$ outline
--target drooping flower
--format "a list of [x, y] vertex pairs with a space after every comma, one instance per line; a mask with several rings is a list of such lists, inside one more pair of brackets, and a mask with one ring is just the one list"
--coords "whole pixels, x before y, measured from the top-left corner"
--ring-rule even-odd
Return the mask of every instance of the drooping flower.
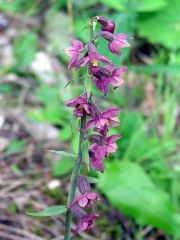
[[98, 170], [99, 171], [103, 173], [104, 171], [103, 160], [105, 159], [106, 153], [103, 148], [100, 148], [100, 145], [99, 145], [95, 143], [93, 144], [92, 144], [89, 150], [89, 155], [91, 167]]
[[118, 55], [122, 55], [121, 54], [120, 48], [129, 47], [130, 45], [126, 39], [132, 39], [132, 37], [123, 33], [121, 33], [114, 35], [112, 33], [105, 31], [103, 31], [99, 33], [100, 35], [108, 41], [109, 41], [108, 47], [110, 51], [114, 54]]
[[90, 160], [91, 164], [92, 167], [102, 172], [104, 171], [103, 162], [104, 158], [106, 158], [109, 154], [114, 152], [116, 151], [118, 147], [116, 143], [114, 142], [120, 138], [120, 135], [114, 135], [107, 137], [106, 136], [108, 130], [107, 125], [103, 125], [105, 126], [101, 129], [94, 129], [99, 132], [102, 138], [102, 140], [104, 144], [93, 143], [90, 148], [89, 151]]
[[123, 80], [120, 75], [128, 71], [128, 68], [124, 66], [122, 66], [113, 70], [114, 66], [115, 65], [109, 65], [104, 67], [96, 66], [92, 66], [90, 71], [93, 75], [92, 79], [95, 83], [97, 88], [104, 93], [105, 97], [107, 94], [109, 85], [111, 85], [115, 88], [122, 85], [123, 84]]
[[95, 203], [99, 200], [101, 200], [101, 198], [96, 194], [98, 193], [93, 192], [89, 192], [87, 193], [86, 193], [82, 195], [75, 197], [75, 199], [70, 203], [71, 204], [67, 207], [70, 208], [76, 204], [83, 208], [92, 206]]
[[74, 229], [74, 233], [75, 237], [77, 235], [79, 231], [81, 232], [92, 229], [94, 225], [93, 224], [93, 220], [97, 218], [98, 216], [98, 214], [94, 213], [95, 214], [90, 214], [86, 216], [80, 221], [76, 227], [75, 231]]
[[91, 64], [93, 65], [97, 65], [99, 61], [104, 63], [109, 64], [110, 62], [107, 58], [97, 52], [97, 50], [93, 43], [89, 42], [87, 45], [87, 53], [84, 57], [79, 60], [78, 66], [77, 68], [84, 66], [84, 65], [90, 61]]
[[104, 67], [96, 66], [92, 66], [90, 70], [92, 74], [92, 80], [96, 85], [97, 89], [98, 89], [102, 92], [103, 92], [106, 97], [108, 90], [108, 89], [111, 79], [110, 80], [111, 74], [111, 70], [113, 67], [113, 65], [108, 65]]
[[101, 25], [101, 29], [102, 31], [106, 31], [109, 32], [114, 33], [115, 27], [115, 23], [113, 21], [106, 18], [102, 16], [97, 16], [97, 19], [98, 21]]
[[80, 55], [84, 48], [84, 47], [81, 41], [80, 41], [73, 37], [70, 38], [70, 39], [73, 45], [74, 46], [70, 46], [64, 49], [65, 53], [69, 56], [71, 57], [71, 59], [69, 63], [68, 68], [77, 68], [79, 55]]
[[119, 124], [119, 120], [116, 117], [119, 112], [120, 112], [120, 108], [116, 107], [112, 107], [110, 108], [101, 114], [94, 118], [89, 120], [88, 122], [87, 120], [86, 126], [85, 124], [84, 130], [86, 130], [91, 126], [89, 125], [93, 125], [97, 128], [102, 129], [106, 124], [109, 127], [113, 127], [118, 125]]
[[73, 112], [74, 112], [74, 113], [77, 117], [81, 117], [83, 116], [85, 112], [91, 116], [92, 117], [98, 116], [100, 113], [98, 109], [92, 104], [88, 102], [87, 93], [83, 93], [80, 97], [74, 98], [66, 102], [65, 105], [68, 107], [73, 107], [75, 108]]

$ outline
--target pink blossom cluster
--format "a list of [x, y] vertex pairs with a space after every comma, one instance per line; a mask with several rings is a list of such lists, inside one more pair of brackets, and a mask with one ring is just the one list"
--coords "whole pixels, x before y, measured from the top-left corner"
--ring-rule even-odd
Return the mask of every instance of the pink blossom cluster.
[[[122, 74], [127, 72], [128, 68], [124, 66], [117, 67], [110, 62], [107, 58], [99, 53], [94, 43], [98, 37], [102, 37], [108, 41], [108, 47], [110, 52], [117, 55], [121, 55], [120, 49], [126, 47], [130, 46], [127, 40], [132, 38], [124, 33], [114, 34], [115, 26], [114, 22], [101, 16], [98, 16], [93, 20], [98, 22], [101, 26], [101, 31], [89, 42], [84, 46], [82, 42], [72, 37], [71, 39], [72, 45], [64, 50], [66, 54], [71, 57], [68, 67], [72, 69], [78, 69], [88, 64], [89, 73], [93, 82], [98, 90], [102, 92], [105, 97], [108, 93], [109, 86], [111, 86], [115, 89], [123, 84]], [[91, 140], [92, 144], [89, 149], [89, 155], [91, 167], [103, 173], [104, 171], [104, 167], [103, 162], [106, 157], [117, 150], [117, 144], [114, 142], [120, 138], [120, 134], [108, 136], [109, 129], [118, 125], [119, 123], [117, 116], [121, 108], [113, 106], [103, 112], [99, 110], [92, 100], [93, 94], [91, 93], [89, 97], [85, 91], [78, 97], [72, 99], [65, 103], [67, 107], [74, 107], [74, 115], [81, 118], [86, 115], [86, 122], [84, 127], [81, 131], [87, 132], [90, 127], [93, 127], [94, 134], [88, 135], [85, 137]], [[85, 191], [80, 190], [81, 195], [75, 198], [69, 206], [68, 206], [79, 220], [79, 222], [74, 233], [76, 234], [80, 231], [84, 231], [92, 228], [94, 219], [99, 215], [95, 214], [87, 214], [82, 208], [90, 207], [101, 198], [94, 192], [90, 192], [90, 188]], [[81, 177], [80, 183], [84, 181], [87, 189], [88, 182]], [[106, 64], [105, 66], [100, 66], [99, 62]]]
[[84, 208], [88, 208], [90, 207], [98, 201], [102, 200], [101, 199], [101, 198], [96, 192], [92, 192], [91, 189], [90, 185], [87, 179], [83, 176], [79, 176], [78, 183], [78, 187], [80, 194], [80, 195], [75, 197], [68, 207], [68, 208], [72, 209], [71, 210], [78, 220], [79, 221], [74, 231], [74, 235], [78, 235], [78, 231], [84, 231], [93, 228], [93, 220], [98, 217], [98, 214], [96, 213], [92, 214], [88, 214], [84, 209]]

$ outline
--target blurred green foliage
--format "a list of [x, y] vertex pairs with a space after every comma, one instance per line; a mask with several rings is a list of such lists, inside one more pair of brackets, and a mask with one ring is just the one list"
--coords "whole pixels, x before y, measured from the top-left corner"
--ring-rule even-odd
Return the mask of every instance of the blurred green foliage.
[[[89, 33], [86, 27], [90, 18], [96, 15], [103, 15], [112, 19], [116, 22], [116, 32], [125, 32], [134, 36], [132, 48], [123, 50], [122, 58], [112, 55], [107, 49], [107, 42], [101, 38], [98, 45], [98, 50], [117, 64], [126, 64], [130, 67], [128, 78], [136, 79], [133, 84], [125, 85], [124, 91], [118, 90], [114, 93], [110, 90], [107, 103], [101, 94], [95, 90], [95, 94], [103, 107], [114, 104], [126, 108], [120, 115], [121, 125], [111, 133], [122, 133], [122, 138], [119, 142], [119, 151], [113, 155], [111, 159], [107, 158], [106, 170], [97, 183], [98, 187], [107, 198], [111, 205], [129, 216], [134, 218], [137, 223], [143, 226], [150, 225], [154, 227], [163, 229], [168, 235], [180, 236], [180, 219], [179, 215], [180, 207], [180, 168], [178, 147], [180, 143], [179, 138], [180, 131], [177, 125], [178, 104], [180, 97], [179, 93], [180, 75], [180, 13], [180, 0], [174, 0], [89, 0], [87, 1], [73, 1], [74, 17], [73, 26], [76, 36], [86, 43], [89, 38]], [[39, 46], [40, 36], [39, 32], [43, 32], [47, 42], [46, 51], [56, 56], [61, 65], [67, 64], [68, 60], [64, 55], [62, 49], [69, 45], [68, 14], [66, 8], [66, 1], [48, 1], [44, 2], [37, 1], [14, 0], [11, 5], [5, 1], [0, 2], [0, 10], [16, 14], [22, 14], [26, 16], [41, 15], [44, 8], [43, 14], [44, 26], [38, 26], [29, 30], [21, 31], [19, 35], [15, 40], [13, 47], [13, 51], [16, 63], [14, 67], [8, 71], [27, 75], [32, 73], [29, 67], [34, 59]], [[70, 96], [81, 92], [84, 70], [72, 76], [72, 81], [65, 90], [62, 71], [58, 77], [56, 85], [46, 83], [39, 80], [39, 76], [32, 74], [38, 83], [38, 87], [32, 91], [40, 101], [40, 106], [27, 111], [28, 118], [38, 122], [55, 125], [59, 130], [59, 141], [69, 143], [69, 152], [76, 153], [78, 142], [78, 122], [71, 118], [71, 113], [63, 106], [62, 101]], [[52, 172], [55, 177], [61, 177], [70, 172], [72, 168], [73, 158], [65, 156], [60, 160], [52, 163]], [[145, 85], [150, 82], [154, 82], [153, 108], [147, 116], [142, 110], [142, 105], [146, 100]], [[24, 146], [23, 141], [13, 141], [10, 145], [8, 151], [13, 152]], [[0, 92], [4, 94], [12, 90], [10, 85], [0, 85]], [[89, 165], [87, 153], [85, 144], [84, 151], [85, 164]], [[148, 53], [147, 46], [151, 46], [153, 50]], [[1, 67], [2, 74], [8, 70]], [[90, 179], [94, 176], [94, 172], [89, 174]]]
[[37, 51], [37, 36], [35, 33], [31, 32], [27, 33], [26, 33], [20, 36], [17, 39], [14, 46], [14, 55], [16, 59], [17, 63], [16, 63], [18, 67], [24, 67], [29, 65], [34, 60], [36, 51]]
[[180, 215], [177, 215], [172, 203], [168, 195], [165, 191], [156, 188], [146, 173], [138, 164], [125, 161], [113, 161], [106, 165], [106, 173], [100, 176], [100, 180], [98, 183], [99, 188], [107, 195], [108, 199], [114, 206], [130, 216], [135, 217], [138, 223], [144, 225], [149, 224], [162, 229], [173, 235], [178, 236], [180, 235]]

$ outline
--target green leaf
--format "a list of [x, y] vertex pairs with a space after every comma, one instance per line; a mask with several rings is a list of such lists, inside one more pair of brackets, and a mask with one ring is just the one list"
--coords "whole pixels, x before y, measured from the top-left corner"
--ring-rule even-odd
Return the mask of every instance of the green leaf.
[[31, 15], [29, 14], [34, 14], [39, 10], [39, 6], [37, 6], [37, 4], [36, 0], [27, 0], [29, 1], [23, 0], [16, 0], [14, 1], [1, 1], [0, 5], [0, 9], [1, 11], [5, 11], [13, 13], [21, 13]]
[[70, 157], [70, 158], [65, 157], [64, 159], [57, 161], [53, 163], [52, 170], [53, 176], [58, 177], [60, 177], [71, 172], [74, 164], [74, 158]]
[[111, 1], [107, 0], [101, 0], [102, 3], [107, 6], [116, 10], [122, 11], [126, 10], [126, 9], [129, 5], [130, 4], [134, 1], [136, 8], [136, 10], [142, 12], [146, 12], [155, 11], [167, 5], [166, 1], [164, 0], [150, 0], [152, 1], [147, 0], [130, 0], [132, 1], [127, 0], [115, 0]]
[[140, 0], [138, 1], [137, 10], [141, 12], [146, 12], [155, 11], [166, 6], [167, 4], [165, 0], [150, 0], [152, 1], [146, 0]]
[[180, 73], [180, 59], [179, 62], [179, 66], [178, 64], [168, 65], [159, 65], [161, 64], [155, 65], [131, 65], [130, 69], [133, 71], [137, 72], [150, 73], [164, 73], [175, 74], [175, 75]]
[[70, 125], [65, 125], [64, 123], [64, 125], [60, 130], [59, 139], [62, 141], [66, 141], [70, 139], [71, 139], [72, 135], [72, 130]]
[[66, 152], [64, 151], [48, 150], [46, 151], [59, 155], [65, 157], [69, 157], [74, 158], [77, 156], [75, 154]]
[[34, 213], [27, 213], [27, 215], [38, 217], [46, 217], [53, 216], [65, 213], [67, 210], [67, 208], [65, 206], [61, 205], [57, 206], [48, 207], [44, 209], [40, 212]]
[[178, 14], [180, 11], [180, 1], [178, 0], [172, 0], [168, 6], [160, 10], [154, 14], [144, 19], [140, 19], [138, 26], [138, 28], [140, 36], [145, 37], [151, 41], [151, 42], [161, 44], [166, 47], [170, 49], [174, 49], [174, 50], [180, 47], [180, 43], [179, 39], [180, 33], [180, 14]]
[[114, 161], [106, 165], [106, 169], [105, 173], [100, 176], [100, 181], [98, 182], [98, 186], [102, 192], [106, 195], [112, 206], [118, 209], [129, 216], [134, 217], [138, 223], [144, 226], [149, 225], [162, 229], [168, 233], [176, 236], [180, 236], [180, 216], [176, 212], [167, 193], [161, 190], [156, 188], [148, 176], [140, 166], [134, 163]]
[[14, 153], [18, 151], [24, 147], [26, 143], [26, 141], [24, 140], [12, 140], [8, 147], [7, 152], [10, 153]]
[[16, 40], [14, 50], [14, 54], [17, 61], [17, 65], [22, 67], [28, 66], [33, 60], [34, 59], [37, 47], [37, 36], [35, 33], [31, 32], [27, 33], [22, 35]]
[[6, 83], [5, 84], [1, 84], [0, 87], [0, 93], [10, 93], [12, 89], [12, 86], [10, 84]]
[[123, 1], [119, 0], [115, 0], [111, 1], [107, 0], [101, 0], [101, 4], [102, 3], [110, 8], [112, 8], [116, 10], [120, 10], [121, 11], [124, 7]]
[[86, 177], [89, 183], [98, 183], [99, 179], [94, 177], [86, 176], [88, 177]]

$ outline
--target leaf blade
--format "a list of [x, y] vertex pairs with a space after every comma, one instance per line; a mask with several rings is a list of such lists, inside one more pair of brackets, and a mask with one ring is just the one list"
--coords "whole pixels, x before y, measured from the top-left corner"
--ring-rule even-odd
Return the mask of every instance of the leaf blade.
[[47, 150], [47, 151], [61, 156], [66, 157], [70, 157], [75, 158], [76, 155], [72, 153], [70, 153], [63, 151], [51, 150]]
[[48, 217], [57, 215], [65, 213], [67, 210], [67, 209], [64, 205], [60, 205], [58, 206], [54, 206], [48, 207], [44, 209], [40, 212], [31, 213], [27, 213], [27, 215], [31, 216], [40, 217]]

